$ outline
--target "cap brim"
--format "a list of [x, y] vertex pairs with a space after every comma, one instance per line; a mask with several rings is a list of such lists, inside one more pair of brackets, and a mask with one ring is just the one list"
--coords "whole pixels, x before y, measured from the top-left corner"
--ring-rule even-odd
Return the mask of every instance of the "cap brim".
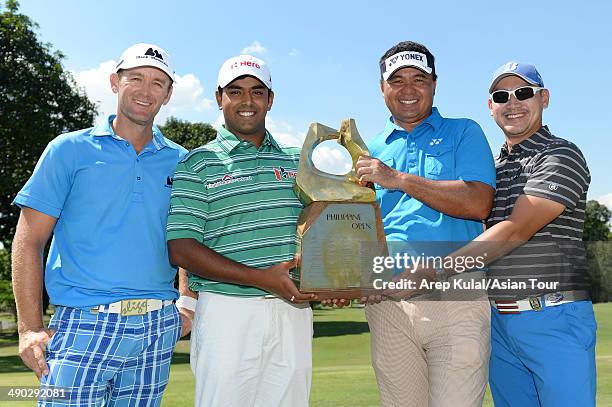
[[174, 82], [175, 82], [175, 78], [173, 74], [171, 74], [168, 70], [163, 68], [159, 65], [149, 64], [122, 63], [122, 64], [117, 65], [115, 69], [115, 73], [116, 73], [120, 70], [126, 70], [141, 67], [150, 67], [155, 68], [163, 72], [170, 77], [170, 79]]
[[399, 67], [394, 70], [388, 75], [387, 80], [389, 79], [398, 71], [405, 68], [414, 68], [419, 70], [427, 75], [432, 75], [432, 72], [427, 72], [424, 68], [423, 66], [414, 64], [415, 65], [409, 64], [411, 65], [407, 65], [401, 66]]
[[224, 82], [219, 82], [218, 81], [217, 86], [223, 89], [224, 88], [239, 78], [249, 76], [254, 78], [261, 82], [265, 87], [271, 91], [273, 89], [266, 82], [266, 81], [259, 76], [252, 73], [244, 73], [234, 77], [230, 80]]
[[505, 72], [507, 73], [500, 74], [497, 78], [493, 80], [489, 88], [489, 94], [492, 93], [495, 87], [500, 81], [506, 77], [511, 76], [516, 76], [520, 78], [526, 82], [532, 85], [536, 85], [539, 86], [539, 84], [538, 83], [531, 80], [524, 76], [517, 73], [511, 72]]

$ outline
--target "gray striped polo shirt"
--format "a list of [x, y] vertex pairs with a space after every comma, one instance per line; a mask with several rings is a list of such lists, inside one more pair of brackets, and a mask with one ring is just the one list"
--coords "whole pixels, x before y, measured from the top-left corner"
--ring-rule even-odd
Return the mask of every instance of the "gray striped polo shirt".
[[505, 144], [496, 160], [496, 190], [493, 208], [486, 223], [488, 228], [509, 218], [519, 196], [524, 194], [545, 198], [562, 204], [566, 207], [562, 214], [535, 234], [527, 243], [490, 265], [488, 276], [499, 283], [489, 291], [492, 299], [522, 299], [528, 296], [568, 290], [589, 290], [590, 284], [582, 241], [587, 192], [591, 177], [585, 159], [578, 147], [569, 141], [553, 136], [545, 125], [529, 138], [513, 146], [510, 152]]
[[[297, 242], [297, 220], [303, 206], [294, 192], [294, 187], [300, 153], [300, 148], [280, 146], [267, 131], [262, 145], [258, 148], [250, 142], [241, 140], [222, 126], [213, 141], [189, 153], [177, 167], [172, 188], [171, 203], [167, 225], [167, 240], [186, 238], [192, 238], [230, 259], [254, 268], [266, 268], [280, 262], [292, 260], [296, 252]], [[210, 280], [190, 273], [189, 286], [192, 290], [242, 296], [261, 296], [269, 293], [258, 288]]]

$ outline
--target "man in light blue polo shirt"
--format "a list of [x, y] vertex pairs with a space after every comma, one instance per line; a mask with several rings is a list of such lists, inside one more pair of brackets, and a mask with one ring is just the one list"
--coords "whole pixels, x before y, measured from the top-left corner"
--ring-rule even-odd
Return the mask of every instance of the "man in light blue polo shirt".
[[[433, 105], [437, 77], [433, 56], [425, 46], [413, 42], [402, 42], [388, 50], [380, 60], [382, 93], [391, 114], [383, 132], [374, 139], [369, 147], [372, 157], [361, 157], [355, 166], [361, 183], [374, 182], [381, 209], [386, 236], [389, 241], [414, 242], [449, 241], [470, 241], [483, 231], [482, 219], [486, 218], [491, 208], [495, 184], [495, 171], [492, 154], [481, 128], [471, 119], [444, 119]], [[376, 374], [383, 406], [481, 406], [486, 386], [489, 354], [490, 314], [485, 292], [481, 301], [386, 301], [366, 306], [366, 313], [372, 336], [372, 361]]]
[[[96, 127], [60, 135], [49, 143], [30, 178], [13, 202], [22, 208], [13, 245], [13, 287], [17, 306], [20, 357], [35, 372], [43, 388], [61, 389], [58, 399], [39, 399], [39, 405], [159, 405], [168, 379], [172, 352], [181, 332], [180, 315], [172, 302], [179, 296], [174, 287], [175, 269], [169, 262], [165, 239], [165, 230], [174, 169], [187, 150], [163, 137], [153, 121], [160, 108], [170, 100], [174, 79], [174, 71], [168, 54], [155, 44], [136, 44], [125, 51], [110, 78], [111, 90], [118, 95], [117, 113]], [[42, 252], [51, 234], [53, 235], [44, 275], [46, 287], [55, 312], [48, 329], [44, 328], [41, 314], [42, 278]]]

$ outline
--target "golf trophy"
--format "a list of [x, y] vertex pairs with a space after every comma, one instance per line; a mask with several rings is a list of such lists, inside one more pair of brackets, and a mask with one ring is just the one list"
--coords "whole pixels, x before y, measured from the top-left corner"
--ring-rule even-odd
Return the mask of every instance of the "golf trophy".
[[[339, 298], [350, 299], [358, 298], [371, 294], [372, 286], [371, 282], [374, 256], [387, 256], [387, 249], [380, 211], [373, 187], [359, 185], [355, 172], [355, 165], [360, 155], [370, 155], [357, 130], [354, 119], [346, 119], [341, 122], [340, 131], [318, 123], [311, 124], [302, 149], [295, 188], [298, 195], [305, 207], [300, 215], [297, 226], [299, 266], [290, 273], [299, 290], [305, 293], [316, 293], [319, 299]], [[345, 175], [334, 175], [321, 171], [314, 166], [312, 159], [313, 151], [318, 144], [329, 140], [335, 140], [347, 149], [352, 159], [352, 169]]]

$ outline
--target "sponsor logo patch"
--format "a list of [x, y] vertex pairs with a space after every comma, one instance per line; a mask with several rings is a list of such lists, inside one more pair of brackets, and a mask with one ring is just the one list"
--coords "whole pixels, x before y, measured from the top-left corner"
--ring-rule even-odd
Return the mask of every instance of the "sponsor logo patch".
[[538, 311], [539, 311], [542, 309], [542, 305], [540, 299], [537, 297], [529, 297], [529, 302], [533, 310]]
[[280, 168], [274, 168], [274, 172], [276, 180], [280, 181], [288, 179], [295, 179], [297, 174], [297, 171], [289, 170], [284, 169], [283, 167], [278, 167]]
[[151, 48], [148, 48], [144, 55], [152, 56], [153, 57], [163, 60], [163, 58], [161, 54], [158, 51]]
[[218, 187], [227, 185], [239, 182], [247, 182], [252, 180], [252, 176], [233, 177], [231, 174], [225, 174], [220, 180], [210, 183], [206, 185], [208, 189], [213, 189]]
[[550, 303], [554, 304], [559, 302], [563, 300], [564, 296], [560, 293], [553, 293], [551, 294], [546, 295], [546, 300]]

